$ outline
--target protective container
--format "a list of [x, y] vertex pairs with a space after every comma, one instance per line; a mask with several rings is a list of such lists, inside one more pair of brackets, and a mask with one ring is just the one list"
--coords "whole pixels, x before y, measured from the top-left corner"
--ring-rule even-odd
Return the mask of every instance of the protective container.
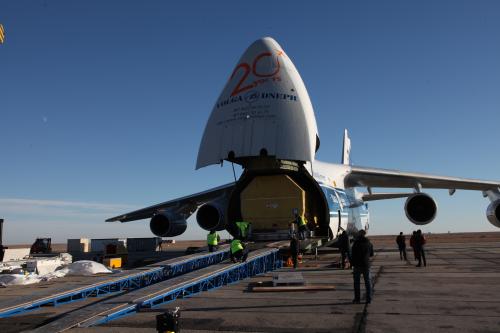
[[252, 179], [248, 186], [243, 190], [240, 196], [241, 204], [241, 211], [244, 221], [251, 222], [253, 232], [289, 229], [289, 223], [294, 222], [294, 209], [300, 214], [303, 214], [306, 208], [306, 193], [302, 188], [287, 175], [282, 174], [280, 175], [274, 175], [258, 176]]

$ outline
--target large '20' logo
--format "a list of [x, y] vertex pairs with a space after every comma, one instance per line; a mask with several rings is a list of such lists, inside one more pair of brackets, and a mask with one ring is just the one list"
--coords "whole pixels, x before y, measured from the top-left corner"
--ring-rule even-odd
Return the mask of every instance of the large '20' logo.
[[[275, 57], [276, 65], [276, 69], [270, 73], [266, 73], [258, 72], [257, 67], [258, 63], [262, 59], [266, 57], [271, 57], [274, 55], [270, 52], [264, 52], [256, 56], [252, 64], [252, 68], [248, 63], [241, 63], [237, 65], [232, 74], [230, 80], [235, 76], [239, 69], [243, 69], [244, 72], [242, 76], [231, 93], [231, 96], [235, 96], [240, 93], [252, 89], [260, 83], [265, 82], [265, 79], [272, 77], [279, 73], [280, 69], [280, 63], [278, 59], [283, 53], [281, 50]], [[249, 84], [243, 85], [250, 74], [251, 73], [259, 79]]]

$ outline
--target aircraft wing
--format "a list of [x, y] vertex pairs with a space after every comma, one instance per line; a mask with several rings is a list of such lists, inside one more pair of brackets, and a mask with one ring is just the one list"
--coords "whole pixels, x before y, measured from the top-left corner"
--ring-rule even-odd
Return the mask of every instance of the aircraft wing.
[[139, 220], [151, 217], [162, 211], [171, 210], [179, 214], [186, 216], [186, 218], [192, 214], [202, 204], [217, 198], [224, 194], [233, 190], [235, 183], [230, 183], [225, 185], [224, 185], [201, 192], [165, 202], [131, 212], [107, 219], [106, 222], [117, 222], [115, 221], [126, 222]]
[[432, 175], [420, 173], [404, 172], [393, 170], [380, 169], [363, 167], [352, 166], [350, 172], [345, 179], [345, 186], [350, 187], [366, 187], [403, 188], [430, 188], [449, 189], [451, 195], [456, 189], [487, 191], [492, 190], [496, 192], [500, 189], [500, 181], [492, 181], [472, 179]]

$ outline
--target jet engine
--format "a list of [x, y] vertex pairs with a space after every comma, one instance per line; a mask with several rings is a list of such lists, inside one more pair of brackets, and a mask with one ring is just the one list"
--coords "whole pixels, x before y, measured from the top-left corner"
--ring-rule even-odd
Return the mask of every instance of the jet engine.
[[500, 227], [500, 199], [497, 200], [492, 202], [488, 207], [486, 212], [487, 218], [491, 224], [492, 224], [497, 227]]
[[424, 225], [432, 222], [436, 215], [437, 209], [437, 205], [433, 198], [427, 194], [423, 193], [415, 193], [407, 198], [405, 205], [405, 212], [408, 219], [413, 223], [417, 225]]
[[178, 236], [185, 232], [187, 225], [187, 221], [183, 218], [177, 214], [170, 212], [164, 212], [154, 215], [150, 222], [150, 229], [152, 233], [159, 237], [171, 237]]
[[196, 217], [198, 223], [200, 227], [206, 230], [218, 230], [216, 231], [224, 230], [226, 226], [225, 211], [226, 213], [227, 202], [219, 200], [203, 204], [198, 210]]

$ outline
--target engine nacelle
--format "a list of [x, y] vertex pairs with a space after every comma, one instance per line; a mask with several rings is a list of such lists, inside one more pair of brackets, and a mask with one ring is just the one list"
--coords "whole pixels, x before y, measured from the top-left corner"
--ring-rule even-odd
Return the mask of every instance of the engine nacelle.
[[150, 229], [152, 233], [159, 237], [171, 237], [178, 236], [185, 232], [187, 226], [187, 222], [184, 218], [174, 213], [168, 212], [164, 212], [153, 216], [150, 222]]
[[423, 193], [415, 193], [407, 198], [405, 205], [405, 213], [408, 219], [413, 223], [417, 225], [424, 225], [429, 223], [433, 221], [436, 215], [437, 209], [437, 205], [433, 198], [427, 194]]
[[492, 202], [488, 207], [486, 213], [488, 221], [495, 226], [500, 228], [500, 199], [497, 200]]
[[225, 214], [227, 206], [227, 202], [219, 200], [203, 204], [198, 210], [196, 217], [198, 223], [200, 227], [208, 231], [213, 230], [218, 230], [216, 231], [224, 230], [226, 226]]

